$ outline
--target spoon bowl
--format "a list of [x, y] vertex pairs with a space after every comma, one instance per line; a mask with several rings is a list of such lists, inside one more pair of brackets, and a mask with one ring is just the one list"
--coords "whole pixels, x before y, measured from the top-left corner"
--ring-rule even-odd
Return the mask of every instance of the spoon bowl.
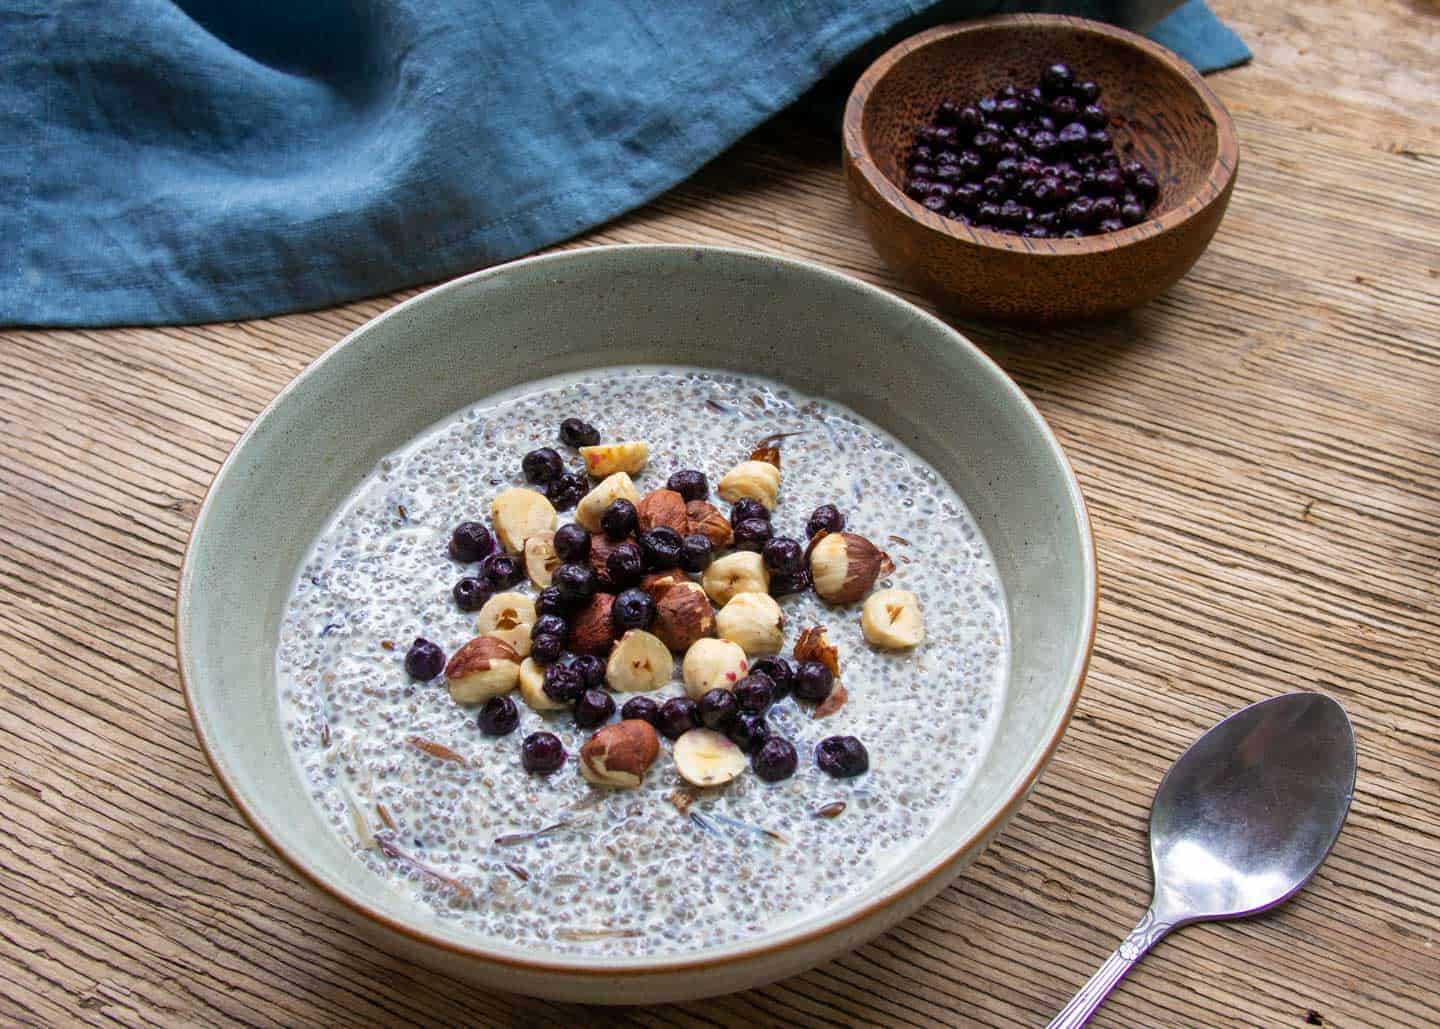
[[1136, 927], [1051, 1024], [1051, 1029], [1070, 1029], [1084, 1024], [1139, 958], [1173, 928], [1198, 921], [1245, 917], [1271, 909], [1299, 892], [1329, 855], [1349, 812], [1358, 764], [1353, 729], [1341, 705], [1320, 693], [1298, 692], [1260, 701], [1222, 720], [1189, 748], [1164, 777], [1153, 801], [1150, 831], [1154, 889], [1151, 905]]

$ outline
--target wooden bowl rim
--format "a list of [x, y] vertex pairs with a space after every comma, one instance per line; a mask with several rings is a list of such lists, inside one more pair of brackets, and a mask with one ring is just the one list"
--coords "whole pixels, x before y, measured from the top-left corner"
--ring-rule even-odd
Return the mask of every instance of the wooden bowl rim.
[[[842, 136], [846, 156], [875, 193], [902, 215], [939, 234], [963, 244], [1046, 257], [1070, 257], [1114, 251], [1142, 240], [1162, 235], [1190, 220], [1226, 194], [1239, 167], [1239, 146], [1233, 119], [1197, 71], [1187, 62], [1167, 48], [1133, 32], [1090, 19], [1066, 15], [1042, 14], [1013, 14], [986, 17], [938, 26], [904, 39], [876, 59], [858, 79], [848, 99], [843, 117]], [[866, 144], [862, 128], [865, 109], [875, 86], [906, 57], [935, 43], [972, 32], [1039, 25], [1067, 28], [1077, 33], [1102, 36], [1125, 44], [1180, 75], [1200, 99], [1217, 130], [1217, 153], [1200, 188], [1165, 214], [1119, 231], [1074, 239], [1036, 239], [978, 228], [936, 214], [910, 198], [878, 168]]]

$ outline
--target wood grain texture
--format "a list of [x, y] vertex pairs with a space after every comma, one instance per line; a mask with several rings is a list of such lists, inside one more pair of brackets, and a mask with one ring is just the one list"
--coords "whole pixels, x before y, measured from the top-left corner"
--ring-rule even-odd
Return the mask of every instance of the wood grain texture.
[[[1299, 900], [1257, 921], [1187, 928], [1163, 942], [1101, 1010], [1099, 1026], [1304, 1026], [1402, 1026], [1440, 1023], [1440, 416], [1440, 143], [1437, 9], [1427, 2], [1214, 3], [1258, 51], [1256, 64], [1209, 80], [1237, 118], [1246, 163], [1221, 232], [1187, 278], [1153, 303], [1111, 323], [1044, 333], [961, 325], [1034, 397], [1074, 460], [1095, 520], [1103, 590], [1097, 654], [1077, 718], [1032, 800], [973, 869], [897, 930], [846, 958], [766, 989], [692, 1005], [603, 1012], [481, 992], [375, 952], [283, 868], [231, 810], [198, 751], [182, 706], [172, 656], [172, 599], [187, 529], [212, 473], [252, 417], [311, 357], [399, 297], [260, 322], [181, 328], [0, 334], [0, 1010], [3, 1024], [455, 1024], [711, 1026], [728, 1024], [1043, 1025], [1139, 917], [1149, 887], [1144, 832], [1150, 794], [1173, 757], [1220, 715], [1258, 697], [1307, 686], [1341, 698], [1359, 730], [1360, 773], [1353, 815], [1331, 859]], [[577, 242], [732, 242], [814, 259], [906, 293], [863, 241], [846, 203], [834, 136], [793, 113], [757, 133], [678, 190]]]

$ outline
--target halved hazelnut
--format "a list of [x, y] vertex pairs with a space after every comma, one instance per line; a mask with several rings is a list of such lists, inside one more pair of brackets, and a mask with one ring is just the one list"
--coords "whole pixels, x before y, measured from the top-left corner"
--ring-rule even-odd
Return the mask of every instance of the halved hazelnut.
[[749, 663], [743, 648], [732, 641], [705, 637], [693, 644], [686, 653], [682, 663], [682, 674], [687, 694], [693, 700], [699, 700], [705, 693], [714, 688], [732, 689], [748, 673]]
[[847, 532], [826, 533], [812, 542], [809, 555], [809, 564], [813, 589], [823, 600], [837, 605], [861, 600], [879, 578], [894, 572], [894, 565], [888, 555], [862, 536]]
[[514, 650], [501, 640], [490, 637], [478, 637], [469, 641], [453, 654], [446, 666], [445, 674], [452, 699], [457, 703], [465, 704], [482, 703], [512, 690], [517, 682], [520, 669], [520, 657]]
[[643, 441], [626, 441], [580, 447], [579, 452], [585, 464], [587, 474], [594, 478], [603, 478], [616, 473], [639, 474], [648, 460], [648, 444]]
[[864, 638], [874, 646], [889, 649], [904, 649], [914, 647], [924, 640], [925, 630], [918, 599], [913, 592], [893, 588], [877, 591], [868, 598], [862, 608], [861, 625]]
[[752, 592], [768, 594], [770, 576], [759, 553], [752, 551], [736, 551], [713, 561], [702, 576], [702, 584], [706, 592], [715, 604], [722, 606], [739, 593]]
[[587, 781], [597, 785], [618, 788], [634, 788], [641, 784], [647, 772], [658, 756], [660, 747], [657, 733], [649, 723], [638, 719], [630, 719], [606, 726], [597, 731], [581, 748], [579, 764], [581, 773]]
[[482, 606], [477, 617], [477, 631], [482, 635], [501, 640], [522, 657], [529, 654], [531, 647], [531, 630], [537, 618], [534, 601], [523, 593], [515, 592], [502, 592], [494, 595]]
[[672, 753], [676, 768], [683, 779], [695, 786], [708, 787], [722, 785], [736, 778], [746, 768], [746, 756], [737, 745], [719, 732], [697, 727], [682, 734], [674, 743]]
[[686, 534], [698, 534], [706, 536], [716, 550], [728, 546], [733, 540], [733, 528], [726, 516], [708, 502], [701, 500], [687, 502], [686, 509], [688, 524]]
[[641, 532], [660, 527], [670, 528], [682, 536], [688, 532], [688, 518], [685, 498], [679, 493], [669, 489], [659, 489], [647, 494], [637, 506], [638, 525]]
[[553, 544], [555, 532], [548, 530], [535, 534], [526, 540], [524, 546], [524, 562], [527, 574], [533, 584], [538, 588], [549, 587], [554, 571], [561, 562]]
[[615, 500], [625, 499], [637, 504], [640, 500], [640, 496], [629, 475], [622, 471], [610, 475], [598, 484], [578, 502], [575, 513], [575, 521], [589, 532], [595, 533], [600, 531], [600, 518], [603, 513]]
[[629, 630], [622, 636], [610, 654], [606, 667], [605, 678], [608, 685], [621, 692], [642, 692], [657, 689], [670, 681], [674, 670], [673, 657], [663, 642], [650, 632], [642, 630]]
[[518, 679], [519, 692], [522, 699], [531, 709], [540, 712], [565, 709], [572, 705], [552, 700], [543, 690], [545, 667], [535, 662], [533, 658], [527, 657], [521, 664]]
[[557, 522], [557, 514], [549, 499], [536, 490], [518, 487], [504, 490], [495, 497], [491, 506], [492, 522], [496, 538], [506, 553], [520, 555], [527, 539], [538, 533], [555, 529]]
[[613, 645], [615, 634], [611, 613], [615, 595], [605, 593], [596, 593], [587, 604], [574, 617], [570, 625], [569, 648], [575, 652], [599, 655], [607, 654]]
[[779, 467], [765, 461], [747, 460], [735, 466], [717, 483], [717, 494], [723, 499], [732, 504], [743, 498], [755, 499], [771, 511], [776, 506], [781, 477]]
[[722, 638], [737, 643], [750, 658], [778, 653], [783, 645], [783, 615], [777, 602], [766, 593], [747, 592], [735, 595], [719, 612], [715, 620], [717, 634]]
[[698, 584], [684, 580], [663, 591], [656, 601], [656, 614], [650, 629], [668, 648], [677, 653], [684, 653], [698, 640], [715, 634], [715, 614], [708, 596]]

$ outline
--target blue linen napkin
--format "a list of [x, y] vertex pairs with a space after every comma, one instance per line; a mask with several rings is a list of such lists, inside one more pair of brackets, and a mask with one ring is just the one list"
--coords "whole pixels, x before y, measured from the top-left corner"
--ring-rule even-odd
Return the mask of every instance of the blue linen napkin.
[[[127, 0], [0, 0], [0, 324], [87, 326], [241, 319], [324, 306], [451, 276], [531, 251], [606, 221], [675, 185], [814, 84], [849, 53], [907, 18], [937, 11], [928, 0], [547, 0]], [[1191, 0], [1150, 33], [1204, 71], [1240, 63], [1250, 52], [1199, 0]], [[942, 6], [945, 17], [992, 13], [997, 3], [963, 0]], [[1102, 0], [1074, 0], [1075, 13], [1100, 13]]]

